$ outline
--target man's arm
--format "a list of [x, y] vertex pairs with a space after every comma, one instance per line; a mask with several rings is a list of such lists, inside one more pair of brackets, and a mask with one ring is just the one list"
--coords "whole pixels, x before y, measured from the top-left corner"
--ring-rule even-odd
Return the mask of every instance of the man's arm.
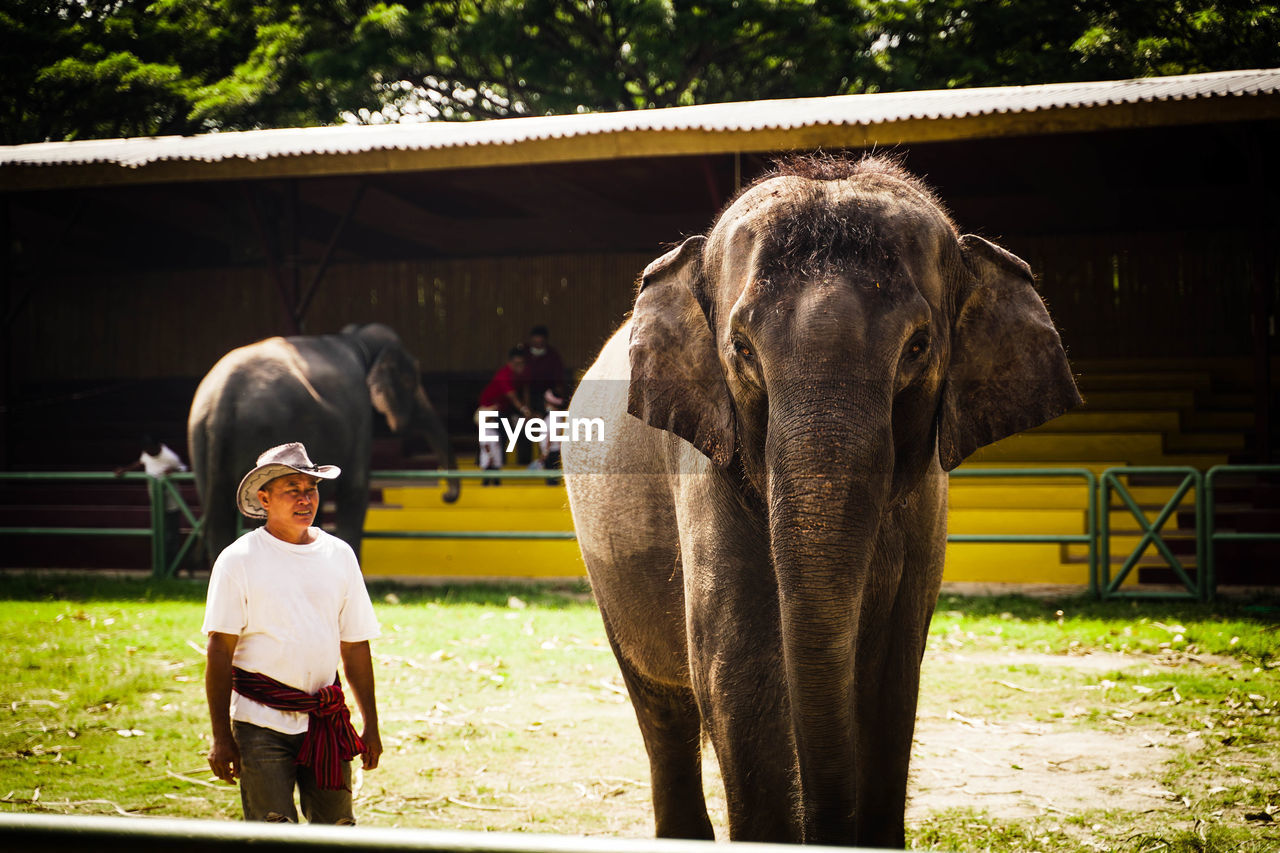
[[353, 692], [363, 720], [363, 730], [360, 736], [366, 746], [362, 755], [363, 768], [368, 769], [376, 768], [383, 750], [379, 730], [370, 643], [366, 641], [352, 643], [341, 642], [341, 655], [347, 682]]
[[530, 409], [524, 397], [520, 395], [514, 390], [506, 392], [506, 397], [511, 404], [523, 415], [527, 416], [531, 414]]
[[114, 475], [117, 477], [121, 477], [127, 473], [143, 470], [144, 466], [141, 460], [139, 459], [127, 465], [121, 466], [114, 469]]
[[240, 754], [232, 733], [230, 714], [230, 703], [232, 688], [232, 660], [239, 636], [211, 631], [208, 642], [205, 681], [206, 694], [212, 726], [213, 742], [208, 757], [209, 766], [218, 778], [233, 784], [240, 773]]

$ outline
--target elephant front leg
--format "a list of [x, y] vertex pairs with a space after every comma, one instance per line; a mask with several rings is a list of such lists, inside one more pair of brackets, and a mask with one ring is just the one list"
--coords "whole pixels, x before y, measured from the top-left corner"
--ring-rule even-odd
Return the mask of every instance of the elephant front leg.
[[701, 722], [692, 691], [686, 687], [659, 683], [638, 671], [620, 650], [613, 637], [608, 618], [602, 611], [606, 629], [639, 724], [650, 762], [652, 796], [657, 837], [714, 840], [714, 832], [706, 809], [701, 768]]
[[858, 720], [856, 780], [856, 845], [873, 848], [898, 849], [905, 847], [904, 805], [907, 791], [910, 754], [914, 730], [919, 679], [919, 659], [912, 650], [898, 647], [889, 651], [880, 668], [867, 668], [870, 684], [859, 691], [856, 703]]
[[[858, 684], [856, 689], [857, 745], [857, 844], [869, 847], [898, 849], [905, 845], [904, 808], [917, 707], [922, 656], [941, 581], [944, 535], [898, 543], [904, 549], [906, 566], [891, 603], [870, 604], [864, 612], [865, 633], [859, 645]], [[934, 517], [914, 522], [915, 526], [938, 521]], [[883, 614], [880, 620], [871, 617], [873, 612]]]
[[716, 589], [715, 594], [695, 603], [690, 612], [690, 661], [695, 691], [705, 726], [714, 747], [725, 789], [730, 835], [733, 841], [796, 843], [802, 841], [794, 744], [780, 645], [777, 611], [764, 576], [764, 590], [743, 582], [750, 569], [730, 575], [741, 585]]

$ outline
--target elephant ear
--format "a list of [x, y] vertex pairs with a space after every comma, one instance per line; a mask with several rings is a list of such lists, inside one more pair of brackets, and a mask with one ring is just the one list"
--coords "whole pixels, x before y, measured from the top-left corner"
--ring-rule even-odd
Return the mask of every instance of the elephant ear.
[[732, 404], [706, 311], [700, 302], [703, 236], [687, 239], [681, 246], [654, 261], [645, 269], [633, 312], [629, 351], [631, 374], [628, 396], [628, 412], [650, 426], [671, 432], [690, 442], [720, 468], [728, 467], [734, 452], [734, 425]]
[[952, 470], [980, 447], [1041, 424], [1082, 403], [1058, 333], [1034, 286], [1030, 267], [1024, 260], [979, 237], [967, 234], [959, 239], [966, 274], [954, 299], [950, 364], [940, 402], [938, 425], [938, 458], [944, 470]]
[[406, 428], [412, 419], [420, 390], [418, 364], [401, 346], [388, 346], [382, 350], [369, 371], [366, 378], [371, 400], [375, 409], [386, 417], [389, 427], [393, 433], [400, 433]]

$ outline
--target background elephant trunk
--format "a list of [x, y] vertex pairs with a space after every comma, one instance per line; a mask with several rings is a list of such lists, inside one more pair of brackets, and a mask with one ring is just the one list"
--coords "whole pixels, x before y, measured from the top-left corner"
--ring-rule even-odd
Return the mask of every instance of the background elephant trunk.
[[846, 844], [857, 837], [857, 777], [859, 734], [857, 683], [858, 639], [863, 630], [864, 601], [875, 574], [871, 559], [892, 477], [893, 446], [887, 407], [854, 407], [833, 411], [832, 396], [805, 392], [815, 404], [791, 407], [787, 419], [771, 418], [766, 454], [771, 549], [779, 588], [782, 643], [797, 755], [805, 843]]
[[[457, 470], [456, 458], [444, 423], [420, 386], [416, 392], [413, 424], [426, 438], [438, 458], [438, 467], [448, 470]], [[455, 503], [460, 496], [461, 481], [457, 478], [449, 478], [442, 498], [447, 503]]]

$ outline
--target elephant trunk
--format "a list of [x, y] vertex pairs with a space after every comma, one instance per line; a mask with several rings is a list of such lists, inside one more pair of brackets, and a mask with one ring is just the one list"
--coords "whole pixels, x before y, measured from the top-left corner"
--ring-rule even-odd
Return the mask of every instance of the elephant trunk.
[[[423, 390], [419, 387], [415, 401], [415, 422], [422, 431], [439, 460], [439, 467], [446, 470], [457, 470], [456, 458], [444, 423], [430, 402]], [[455, 503], [460, 496], [461, 484], [460, 478], [448, 478], [442, 498], [446, 503]]]
[[866, 600], [878, 598], [873, 555], [892, 478], [893, 443], [887, 404], [871, 399], [844, 408], [832, 401], [852, 397], [848, 388], [809, 389], [802, 393], [813, 403], [789, 406], [787, 418], [771, 416], [766, 452], [771, 550], [778, 582], [783, 653], [797, 759], [805, 843], [848, 844], [857, 840], [858, 766], [860, 745], [867, 742], [858, 729], [859, 638], [865, 631]]

